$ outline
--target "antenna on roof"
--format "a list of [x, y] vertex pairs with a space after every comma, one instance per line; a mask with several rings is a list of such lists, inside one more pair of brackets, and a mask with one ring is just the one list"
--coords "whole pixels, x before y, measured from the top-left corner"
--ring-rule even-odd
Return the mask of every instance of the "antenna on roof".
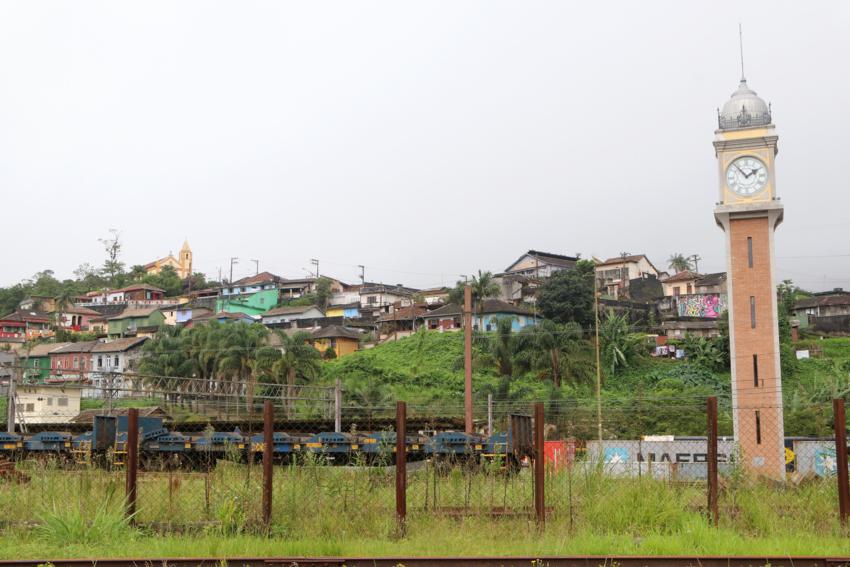
[[743, 45], [742, 36], [742, 25], [743, 24], [739, 23], [739, 48], [740, 52], [741, 72], [741, 81], [744, 82], [746, 81], [745, 77], [744, 68]]

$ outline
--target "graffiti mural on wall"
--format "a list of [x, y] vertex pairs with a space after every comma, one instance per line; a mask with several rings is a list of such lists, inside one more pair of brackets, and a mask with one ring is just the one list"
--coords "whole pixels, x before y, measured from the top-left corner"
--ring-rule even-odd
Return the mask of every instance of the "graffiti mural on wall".
[[678, 296], [678, 313], [680, 317], [695, 317], [717, 319], [726, 308], [726, 299], [724, 295], [712, 294], [696, 294], [692, 295]]

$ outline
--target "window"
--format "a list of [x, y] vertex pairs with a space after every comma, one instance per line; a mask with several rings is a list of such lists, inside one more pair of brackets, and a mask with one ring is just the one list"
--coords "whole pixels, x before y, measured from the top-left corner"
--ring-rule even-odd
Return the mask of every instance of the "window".
[[47, 406], [52, 406], [53, 404], [53, 399], [52, 397], [48, 397], [46, 398]]
[[673, 289], [673, 295], [675, 296], [679, 296], [680, 294], [680, 287], [676, 286]]
[[98, 368], [102, 368], [103, 364], [103, 358], [102, 356], [98, 356], [98, 360], [97, 364]]
[[753, 370], [754, 386], [757, 387], [759, 386], [758, 367], [758, 356], [757, 354], [753, 354]]
[[756, 409], [755, 414], [755, 419], [756, 439], [756, 443], [761, 445], [761, 436], [760, 411]]
[[118, 367], [119, 365], [119, 355], [116, 354], [114, 357], [113, 361], [113, 365], [114, 367]]
[[750, 295], [750, 308], [751, 324], [751, 328], [756, 329], [756, 314], [755, 297]]
[[78, 357], [74, 356], [73, 359], [73, 368], [79, 368], [79, 361]]
[[25, 404], [24, 405], [24, 411], [29, 413], [33, 413], [34, 411], [34, 403], [27, 403]]
[[375, 304], [377, 301], [377, 297], [375, 296], [368, 296], [367, 299], [367, 303], [370, 304]]
[[60, 407], [67, 407], [68, 405], [68, 398], [66, 397], [59, 397], [57, 401], [57, 405]]
[[753, 268], [753, 241], [752, 237], [748, 237], [747, 239], [748, 257], [748, 266], [749, 268]]

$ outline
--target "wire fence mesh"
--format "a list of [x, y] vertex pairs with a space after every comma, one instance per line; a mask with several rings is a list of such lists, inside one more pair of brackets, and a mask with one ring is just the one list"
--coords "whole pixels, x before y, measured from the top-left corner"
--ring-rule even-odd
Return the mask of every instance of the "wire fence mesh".
[[[127, 458], [127, 406], [146, 404], [139, 409], [139, 464], [136, 522], [164, 531], [209, 530], [224, 534], [272, 530], [278, 533], [330, 534], [355, 528], [364, 534], [387, 535], [398, 531], [396, 406], [383, 402], [363, 406], [336, 389], [292, 389], [284, 386], [229, 389], [210, 383], [177, 390], [162, 381], [124, 382], [119, 390], [113, 381], [74, 389], [68, 384], [19, 389], [17, 404], [40, 403], [42, 423], [37, 412], [0, 440], [0, 484], [0, 524], [33, 524], [69, 508], [84, 517], [124, 513]], [[545, 401], [544, 446], [534, 446], [531, 402], [501, 401], [475, 403], [473, 433], [464, 432], [463, 402], [408, 404], [406, 415], [406, 512], [409, 521], [476, 516], [535, 518], [535, 458], [545, 459], [544, 491], [546, 520], [569, 530], [587, 527], [628, 532], [638, 524], [661, 526], [683, 510], [708, 522], [709, 447], [706, 400], [670, 397], [622, 399], [562, 399]], [[748, 407], [730, 398], [720, 398], [717, 422], [718, 506], [721, 525], [764, 533], [795, 524], [830, 533], [839, 530], [837, 473], [848, 465], [834, 438], [796, 435], [794, 424], [783, 424], [778, 408]], [[270, 527], [263, 519], [263, 404], [273, 405], [273, 472]], [[811, 413], [832, 415], [832, 406], [812, 403]], [[68, 396], [67, 406], [57, 400]]]

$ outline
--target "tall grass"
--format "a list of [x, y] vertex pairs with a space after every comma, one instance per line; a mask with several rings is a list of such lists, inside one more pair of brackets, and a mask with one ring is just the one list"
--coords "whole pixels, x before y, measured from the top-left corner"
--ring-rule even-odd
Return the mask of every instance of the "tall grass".
[[[722, 479], [720, 527], [707, 522], [705, 482], [679, 482], [651, 477], [616, 478], [592, 466], [547, 472], [546, 483], [548, 514], [545, 530], [539, 531], [531, 513], [533, 485], [529, 469], [510, 474], [497, 466], [440, 468], [428, 463], [410, 463], [408, 485], [408, 523], [405, 538], [400, 541], [395, 518], [394, 470], [390, 467], [331, 467], [320, 457], [310, 457], [301, 463], [274, 467], [272, 539], [289, 542], [292, 554], [327, 555], [357, 553], [456, 553], [461, 554], [534, 553], [533, 541], [552, 553], [718, 553], [769, 550], [775, 553], [836, 553], [849, 534], [838, 522], [835, 479], [810, 480], [798, 485], [779, 485], [738, 476]], [[123, 473], [89, 468], [65, 470], [52, 463], [20, 463], [32, 478], [29, 484], [0, 486], [0, 523], [5, 524], [4, 537], [21, 544], [53, 547], [57, 553], [87, 555], [86, 550], [115, 549], [121, 554], [130, 553], [113, 542], [135, 542], [137, 535], [157, 533], [165, 541], [182, 541], [199, 554], [214, 554], [221, 544], [232, 553], [254, 553], [253, 545], [263, 550], [261, 518], [261, 467], [222, 461], [208, 472], [164, 472], [139, 474], [138, 528], [131, 527], [124, 517]], [[495, 519], [489, 514], [494, 508], [505, 514]], [[34, 521], [38, 527], [30, 533], [24, 526]]]

